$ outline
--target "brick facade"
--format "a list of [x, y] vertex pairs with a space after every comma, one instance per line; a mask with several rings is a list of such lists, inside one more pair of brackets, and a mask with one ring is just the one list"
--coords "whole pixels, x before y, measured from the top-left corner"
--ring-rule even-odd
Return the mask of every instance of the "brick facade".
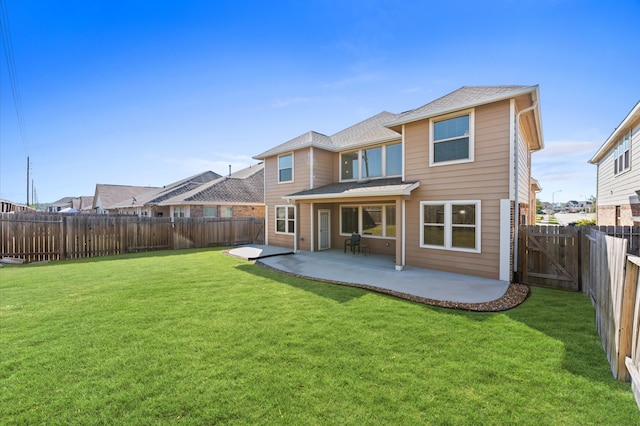
[[[633, 226], [634, 224], [632, 217], [635, 216], [640, 216], [640, 204], [636, 203], [632, 204], [628, 204], [620, 205], [620, 216], [616, 222], [616, 206], [606, 205], [608, 206], [598, 205], [597, 210], [597, 224], [607, 226]], [[638, 225], [638, 222], [634, 223]]]

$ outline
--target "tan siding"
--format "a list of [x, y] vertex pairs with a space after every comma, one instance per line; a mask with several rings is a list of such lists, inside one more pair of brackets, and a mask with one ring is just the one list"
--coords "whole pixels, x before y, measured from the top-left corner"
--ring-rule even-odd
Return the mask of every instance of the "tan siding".
[[[265, 159], [265, 176], [266, 196], [265, 203], [268, 210], [268, 219], [266, 225], [269, 244], [278, 246], [293, 247], [294, 239], [293, 235], [281, 234], [275, 233], [275, 205], [287, 205], [287, 200], [283, 198], [285, 195], [308, 189], [310, 182], [310, 150], [306, 148], [294, 152], [294, 181], [287, 183], [278, 183], [277, 155]], [[298, 219], [300, 214], [296, 212]], [[299, 221], [297, 224], [299, 230]]]
[[334, 178], [334, 165], [335, 159], [338, 154], [316, 148], [314, 148], [314, 188], [315, 188], [330, 184], [338, 180]]
[[[475, 108], [475, 162], [433, 167], [429, 167], [429, 131], [428, 120], [406, 125], [405, 148], [406, 180], [421, 180], [421, 186], [412, 193], [411, 200], [406, 203], [406, 260], [408, 265], [494, 278], [499, 277], [499, 259], [500, 199], [509, 197], [509, 122], [510, 110], [509, 101], [505, 101]], [[421, 226], [420, 221], [420, 202], [429, 200], [481, 200], [481, 253], [469, 253], [446, 250], [425, 249], [420, 247]]]
[[629, 197], [634, 195], [634, 191], [640, 189], [640, 121], [634, 124], [635, 128], [632, 134], [631, 143], [631, 157], [630, 170], [624, 172], [614, 176], [613, 150], [599, 163], [597, 172], [598, 176], [597, 180], [598, 190], [598, 205], [621, 205], [629, 203]]

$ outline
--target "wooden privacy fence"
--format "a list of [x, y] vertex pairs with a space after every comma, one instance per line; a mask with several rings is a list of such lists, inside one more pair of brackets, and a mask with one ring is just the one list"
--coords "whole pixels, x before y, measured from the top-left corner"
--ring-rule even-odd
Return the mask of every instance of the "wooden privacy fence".
[[521, 225], [519, 229], [518, 260], [518, 274], [519, 282], [523, 284], [544, 286], [575, 291], [584, 291], [584, 286], [590, 270], [590, 262], [588, 237], [592, 231], [599, 231], [610, 236], [627, 240], [626, 253], [640, 255], [640, 226], [609, 226], [589, 227], [559, 226], [529, 226]]
[[525, 284], [546, 286], [576, 291], [580, 289], [579, 271], [580, 253], [580, 228], [569, 226], [565, 227], [553, 226], [519, 226], [518, 264], [519, 282]]
[[164, 249], [198, 248], [219, 245], [233, 245], [251, 243], [260, 243], [264, 241], [264, 218], [151, 218], [132, 216], [110, 215], [81, 215], [2, 213], [0, 217], [0, 257], [11, 257], [23, 259], [29, 262], [102, 256], [116, 254]]

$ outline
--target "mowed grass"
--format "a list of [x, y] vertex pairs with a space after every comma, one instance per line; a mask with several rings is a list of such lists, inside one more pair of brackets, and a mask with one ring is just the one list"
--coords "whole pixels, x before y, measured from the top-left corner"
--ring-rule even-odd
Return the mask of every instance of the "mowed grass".
[[640, 423], [640, 417], [628, 383], [614, 381], [593, 325], [593, 310], [587, 297], [581, 294], [535, 288], [527, 302], [506, 313], [473, 313], [430, 307], [359, 289], [293, 278], [223, 254], [222, 249], [159, 252], [35, 265], [9, 266], [0, 270], [0, 424], [154, 425], [159, 424], [426, 424], [628, 425]]

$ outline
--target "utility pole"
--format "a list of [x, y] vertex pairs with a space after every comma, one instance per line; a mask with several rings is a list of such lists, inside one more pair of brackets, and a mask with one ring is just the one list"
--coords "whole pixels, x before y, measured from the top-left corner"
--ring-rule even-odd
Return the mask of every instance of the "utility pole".
[[30, 165], [29, 156], [27, 156], [27, 182], [26, 180], [27, 186], [27, 190], [26, 205], [29, 206], [29, 195], [30, 177], [30, 169], [29, 171]]

